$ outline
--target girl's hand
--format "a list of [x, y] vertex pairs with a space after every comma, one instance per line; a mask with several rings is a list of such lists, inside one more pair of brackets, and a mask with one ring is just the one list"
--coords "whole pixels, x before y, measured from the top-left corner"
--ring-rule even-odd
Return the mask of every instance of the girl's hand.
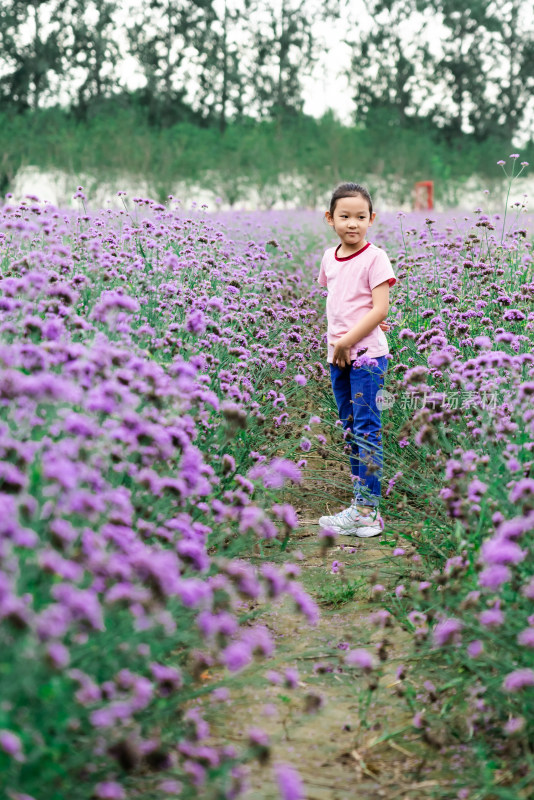
[[336, 342], [329, 343], [334, 346], [333, 360], [333, 364], [341, 368], [346, 366], [350, 366], [350, 355], [351, 345], [346, 343], [343, 337]]
[[391, 328], [391, 325], [386, 321], [388, 320], [385, 320], [380, 323], [379, 324], [380, 329], [385, 332], [389, 332]]

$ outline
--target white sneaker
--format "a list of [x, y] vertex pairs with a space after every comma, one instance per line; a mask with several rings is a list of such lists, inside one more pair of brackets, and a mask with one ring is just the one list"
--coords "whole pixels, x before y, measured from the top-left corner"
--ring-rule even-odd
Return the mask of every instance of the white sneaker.
[[362, 538], [366, 538], [380, 535], [384, 526], [383, 521], [377, 509], [370, 509], [368, 514], [365, 515], [358, 511], [356, 504], [352, 504], [349, 508], [345, 509], [337, 514], [330, 516], [324, 516], [319, 519], [319, 524], [323, 527], [333, 529], [338, 535], [352, 535]]

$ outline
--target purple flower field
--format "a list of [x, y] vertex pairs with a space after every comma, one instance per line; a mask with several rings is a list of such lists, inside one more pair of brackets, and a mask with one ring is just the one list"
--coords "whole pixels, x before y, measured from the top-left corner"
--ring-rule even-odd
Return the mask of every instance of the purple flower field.
[[0, 589], [2, 705], [0, 709], [0, 755], [3, 789], [18, 797], [123, 797], [129, 774], [158, 767], [188, 785], [203, 785], [212, 778], [229, 797], [238, 790], [240, 757], [229, 746], [219, 751], [202, 746], [208, 732], [202, 719], [181, 706], [205, 690], [198, 680], [205, 669], [222, 664], [232, 673], [273, 650], [269, 634], [261, 625], [239, 629], [244, 600], [262, 601], [289, 592], [297, 610], [313, 624], [317, 606], [290, 576], [267, 561], [257, 570], [238, 557], [259, 540], [284, 539], [298, 523], [290, 505], [275, 502], [279, 489], [302, 478], [294, 443], [268, 440], [262, 431], [275, 425], [290, 404], [302, 403], [306, 382], [323, 373], [315, 308], [298, 296], [304, 277], [277, 244], [230, 238], [219, 225], [148, 202], [136, 202], [136, 221], [127, 212], [70, 213], [29, 202], [5, 205], [0, 220], [2, 261], [0, 375]]
[[[228, 744], [214, 746], [197, 698], [216, 706], [245, 678], [248, 664], [263, 658], [267, 670], [275, 644], [259, 613], [274, 599], [286, 594], [308, 625], [317, 622], [318, 606], [298, 581], [298, 570], [283, 556], [298, 536], [298, 517], [291, 502], [306, 485], [314, 485], [314, 504], [348, 491], [347, 446], [336, 423], [325, 363], [323, 290], [315, 283], [321, 252], [331, 242], [318, 214], [277, 212], [215, 217], [137, 198], [122, 211], [64, 211], [28, 199], [20, 204], [9, 201], [0, 211], [0, 780], [3, 795], [16, 800], [193, 797], [238, 797], [244, 782], [243, 763], [268, 751], [260, 729], [243, 752]], [[470, 747], [490, 768], [465, 767], [464, 784], [500, 790], [499, 797], [524, 797], [534, 781], [534, 545], [534, 354], [534, 262], [526, 215], [505, 221], [477, 212], [464, 216], [385, 215], [372, 240], [388, 250], [399, 279], [392, 297], [388, 407], [384, 409], [385, 472], [383, 545], [399, 574], [397, 587], [373, 586], [376, 608], [411, 633], [415, 658], [400, 674], [400, 691], [413, 714], [413, 727], [446, 758], [457, 745]], [[282, 797], [305, 797], [300, 778], [290, 764], [276, 764], [272, 779]], [[356, 648], [346, 658], [362, 680], [379, 668], [370, 653]], [[332, 546], [330, 534], [318, 530], [318, 548]], [[331, 576], [338, 581], [344, 564], [336, 560]], [[317, 468], [321, 459], [338, 472]]]

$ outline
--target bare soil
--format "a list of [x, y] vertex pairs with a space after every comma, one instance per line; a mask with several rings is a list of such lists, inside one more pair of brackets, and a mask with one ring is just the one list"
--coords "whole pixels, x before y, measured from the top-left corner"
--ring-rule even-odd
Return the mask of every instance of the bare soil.
[[[351, 539], [322, 556], [317, 537], [319, 527], [310, 519], [303, 519], [283, 559], [301, 566], [300, 580], [315, 599], [322, 598], [320, 623], [310, 627], [286, 599], [274, 605], [260, 620], [270, 630], [276, 642], [276, 655], [267, 668], [283, 674], [286, 667], [298, 668], [300, 679], [296, 690], [266, 682], [267, 667], [258, 664], [246, 673], [249, 683], [233, 693], [224, 714], [216, 714], [211, 726], [214, 740], [235, 743], [240, 749], [247, 744], [247, 729], [260, 726], [270, 736], [270, 754], [266, 763], [251, 762], [248, 789], [243, 800], [276, 800], [280, 796], [273, 777], [272, 764], [281, 761], [297, 766], [304, 783], [306, 800], [370, 800], [375, 797], [390, 800], [418, 800], [429, 797], [453, 798], [457, 795], [435, 751], [423, 742], [411, 724], [411, 715], [404, 700], [396, 693], [402, 687], [396, 676], [397, 667], [416, 657], [408, 634], [398, 627], [381, 629], [370, 618], [383, 604], [371, 598], [370, 585], [379, 582], [391, 589], [398, 583], [398, 570], [387, 544], [387, 527], [382, 537], [364, 540]], [[380, 666], [377, 688], [369, 693], [369, 678], [343, 666], [345, 648], [364, 647], [375, 654], [383, 641], [388, 657]], [[336, 606], [347, 586], [355, 596]], [[340, 573], [330, 572], [333, 559], [344, 563]], [[278, 545], [272, 545], [272, 560], [282, 560]]]

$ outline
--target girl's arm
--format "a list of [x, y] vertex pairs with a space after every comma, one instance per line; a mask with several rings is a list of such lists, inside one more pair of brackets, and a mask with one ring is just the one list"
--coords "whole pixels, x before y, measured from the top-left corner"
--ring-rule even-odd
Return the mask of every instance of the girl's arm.
[[387, 316], [389, 308], [389, 281], [385, 281], [372, 289], [372, 298], [373, 308], [349, 331], [336, 342], [330, 344], [334, 344], [333, 363], [343, 367], [350, 364], [350, 352], [351, 348], [378, 326]]

